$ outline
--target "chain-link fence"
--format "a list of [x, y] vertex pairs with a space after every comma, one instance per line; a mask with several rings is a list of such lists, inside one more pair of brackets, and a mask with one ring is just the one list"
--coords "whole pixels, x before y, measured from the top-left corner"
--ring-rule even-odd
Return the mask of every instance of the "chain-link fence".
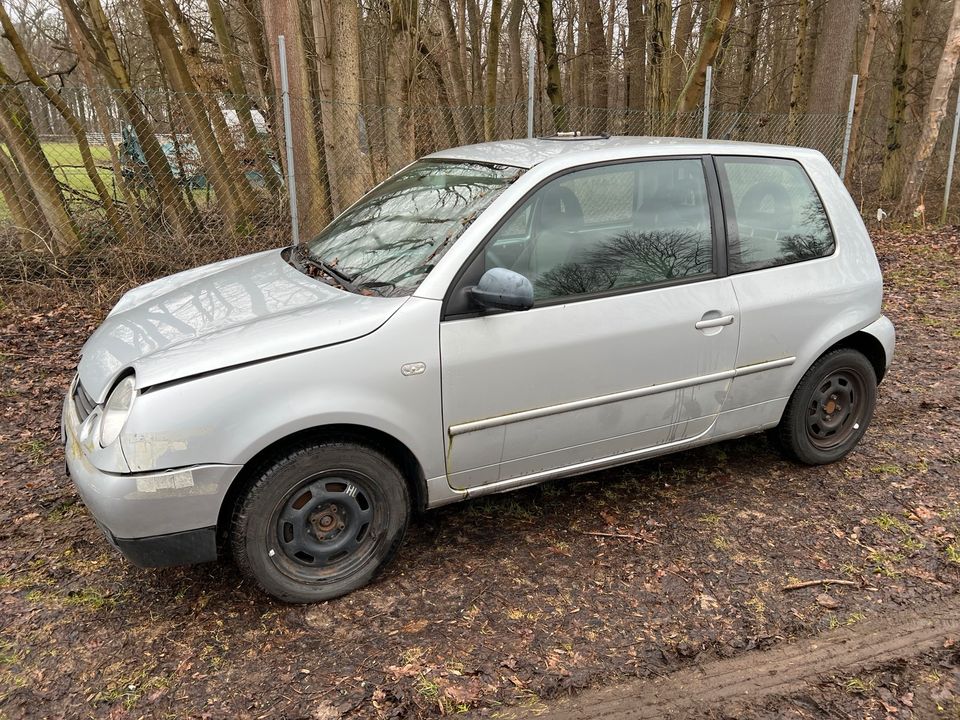
[[[30, 86], [0, 86], [0, 97], [7, 109], [0, 114], [0, 279], [5, 285], [62, 279], [75, 285], [97, 285], [109, 295], [124, 287], [197, 265], [291, 242], [289, 155], [293, 157], [299, 237], [308, 238], [370, 187], [415, 158], [440, 149], [492, 139], [516, 139], [527, 135], [528, 111], [525, 101], [495, 107], [411, 107], [351, 106], [289, 96], [289, 154], [282, 99], [175, 93], [163, 90], [116, 91], [83, 88], [59, 91], [60, 107]], [[534, 135], [551, 135], [560, 127], [591, 133], [700, 137], [703, 131], [703, 111], [665, 115], [642, 111], [574, 107], [556, 108], [541, 102], [533, 106]], [[845, 116], [801, 116], [791, 123], [786, 115], [713, 112], [708, 135], [713, 138], [781, 143], [791, 141], [819, 149], [839, 168]]]

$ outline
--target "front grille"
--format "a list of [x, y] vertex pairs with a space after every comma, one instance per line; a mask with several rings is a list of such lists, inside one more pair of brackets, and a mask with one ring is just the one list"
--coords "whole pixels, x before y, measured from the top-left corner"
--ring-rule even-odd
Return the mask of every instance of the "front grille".
[[78, 377], [73, 394], [73, 398], [79, 419], [81, 423], [91, 414], [96, 405], [84, 389]]

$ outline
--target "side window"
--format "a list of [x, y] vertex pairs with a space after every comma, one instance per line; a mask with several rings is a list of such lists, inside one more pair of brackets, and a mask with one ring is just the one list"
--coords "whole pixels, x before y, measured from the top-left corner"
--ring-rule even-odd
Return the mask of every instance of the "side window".
[[728, 260], [729, 272], [735, 273], [772, 267], [827, 256], [834, 252], [835, 242], [825, 210], [807, 174], [798, 162], [785, 159], [716, 157], [720, 179], [726, 197]]
[[[486, 252], [486, 269], [505, 266], [530, 278], [538, 300], [564, 297], [655, 284], [713, 272], [712, 234], [704, 173], [700, 159], [637, 161], [567, 173], [543, 186], [522, 204], [489, 242]], [[529, 233], [522, 243], [517, 244], [515, 217], [528, 218]]]

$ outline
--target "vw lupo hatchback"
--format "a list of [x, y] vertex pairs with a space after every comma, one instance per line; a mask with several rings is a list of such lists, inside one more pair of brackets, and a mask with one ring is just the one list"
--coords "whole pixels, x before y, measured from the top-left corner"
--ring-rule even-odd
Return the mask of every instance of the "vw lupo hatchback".
[[85, 345], [62, 415], [69, 473], [108, 539], [138, 566], [209, 562], [225, 552], [267, 592], [285, 601], [312, 602], [337, 596], [364, 585], [399, 547], [411, 512], [766, 430], [790, 457], [810, 465], [835, 461], [849, 453], [866, 431], [874, 410], [877, 387], [894, 354], [894, 329], [881, 313], [882, 277], [868, 233], [848, 193], [825, 158], [812, 150], [749, 144], [621, 137], [506, 141], [451, 149], [418, 160], [372, 190], [309, 242], [190, 270], [128, 291]]

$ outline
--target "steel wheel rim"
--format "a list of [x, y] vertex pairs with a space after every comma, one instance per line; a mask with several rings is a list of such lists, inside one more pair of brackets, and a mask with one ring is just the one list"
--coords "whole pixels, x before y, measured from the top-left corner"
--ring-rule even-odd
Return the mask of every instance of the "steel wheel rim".
[[268, 554], [275, 567], [292, 579], [302, 582], [335, 581], [349, 576], [364, 566], [375, 555], [383, 537], [387, 521], [384, 499], [369, 476], [352, 470], [330, 470], [308, 476], [285, 494], [275, 507], [267, 531]]
[[847, 443], [862, 427], [866, 408], [866, 383], [861, 374], [852, 368], [840, 368], [823, 377], [815, 388], [808, 403], [805, 418], [805, 426], [807, 437], [813, 446], [820, 450], [832, 450]]

